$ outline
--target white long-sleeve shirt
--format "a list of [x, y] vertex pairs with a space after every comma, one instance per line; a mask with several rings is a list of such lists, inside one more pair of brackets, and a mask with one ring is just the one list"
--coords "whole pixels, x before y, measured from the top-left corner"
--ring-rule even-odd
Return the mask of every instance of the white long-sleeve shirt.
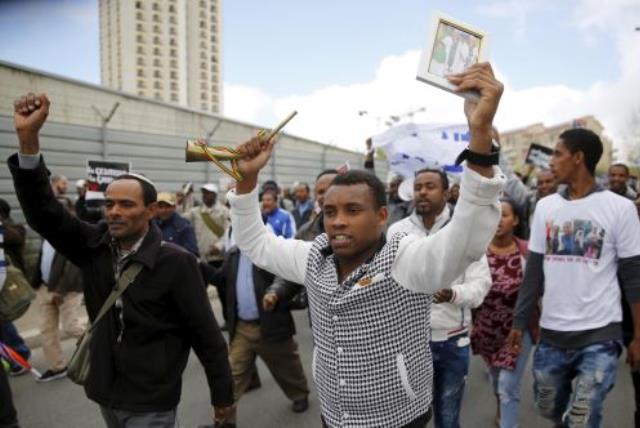
[[[453, 298], [451, 302], [431, 305], [431, 317], [432, 341], [439, 342], [464, 333], [468, 333], [471, 323], [471, 309], [479, 306], [483, 301], [491, 286], [491, 276], [488, 262], [484, 254], [479, 260], [472, 263], [465, 271], [463, 275], [457, 278], [450, 286], [453, 292]], [[425, 227], [421, 217], [414, 212], [408, 217], [390, 226], [387, 232], [388, 240], [396, 233], [414, 234], [423, 237], [437, 233], [448, 223], [452, 215], [450, 207], [446, 206], [433, 225], [428, 231]]]
[[288, 280], [304, 284], [308, 289], [315, 347], [313, 356], [312, 373], [318, 389], [323, 415], [330, 427], [388, 426], [392, 427], [405, 425], [428, 411], [431, 404], [432, 366], [428, 343], [431, 338], [430, 320], [431, 294], [453, 282], [472, 263], [483, 255], [497, 227], [500, 215], [499, 195], [505, 178], [497, 167], [493, 178], [486, 178], [466, 168], [463, 174], [458, 205], [450, 223], [436, 234], [426, 237], [398, 235], [387, 242], [371, 261], [362, 265], [340, 283], [326, 234], [322, 234], [313, 242], [279, 238], [268, 232], [261, 219], [256, 188], [249, 194], [240, 195], [230, 192], [231, 216], [237, 245], [256, 265]]

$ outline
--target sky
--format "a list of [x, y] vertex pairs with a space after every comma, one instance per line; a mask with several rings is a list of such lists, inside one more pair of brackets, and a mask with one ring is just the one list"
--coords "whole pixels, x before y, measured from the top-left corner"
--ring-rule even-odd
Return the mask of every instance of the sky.
[[[592, 113], [605, 125], [606, 132], [624, 152], [634, 111], [640, 111], [640, 30], [640, 1], [636, 0], [447, 0], [364, 0], [308, 2], [289, 0], [223, 0], [223, 53], [224, 115], [263, 126], [273, 125], [295, 108], [300, 113], [285, 129], [292, 134], [362, 151], [366, 137], [384, 131], [390, 115], [422, 123], [459, 123], [463, 121], [462, 98], [417, 81], [415, 77], [432, 14], [438, 10], [490, 33], [489, 58], [499, 79], [505, 84], [505, 92], [495, 121], [499, 129], [507, 130], [538, 122], [550, 125]], [[0, 0], [0, 59], [94, 83], [100, 84], [97, 0], [44, 0], [18, 1]], [[410, 117], [407, 113], [425, 110]]]

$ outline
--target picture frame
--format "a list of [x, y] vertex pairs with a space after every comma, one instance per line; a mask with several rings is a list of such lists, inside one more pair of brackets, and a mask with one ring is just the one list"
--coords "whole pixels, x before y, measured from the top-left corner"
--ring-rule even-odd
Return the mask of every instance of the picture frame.
[[446, 15], [441, 12], [436, 12], [432, 17], [425, 48], [422, 54], [416, 78], [418, 80], [469, 99], [475, 100], [479, 99], [479, 94], [474, 91], [459, 93], [455, 91], [456, 87], [447, 80], [446, 76], [449, 74], [462, 72], [473, 64], [486, 61], [488, 56], [489, 37], [487, 32]]

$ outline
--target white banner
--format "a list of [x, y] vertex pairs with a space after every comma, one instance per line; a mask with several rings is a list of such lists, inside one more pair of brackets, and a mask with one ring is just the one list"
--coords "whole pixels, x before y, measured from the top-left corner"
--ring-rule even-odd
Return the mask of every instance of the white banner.
[[462, 171], [462, 167], [455, 167], [455, 159], [468, 145], [470, 137], [467, 124], [456, 124], [442, 125], [409, 123], [394, 127], [379, 135], [373, 137], [373, 145], [377, 148], [382, 148], [386, 153], [391, 171], [406, 178], [413, 177], [416, 171], [425, 168], [433, 168], [442, 169], [450, 174], [457, 174]]

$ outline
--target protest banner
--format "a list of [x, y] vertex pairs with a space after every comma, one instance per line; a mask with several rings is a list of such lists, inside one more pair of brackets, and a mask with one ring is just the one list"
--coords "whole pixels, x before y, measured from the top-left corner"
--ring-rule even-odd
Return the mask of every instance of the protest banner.
[[104, 193], [109, 184], [118, 176], [129, 172], [132, 164], [124, 162], [101, 161], [93, 160], [87, 160], [87, 191], [86, 198], [87, 200], [104, 198]]
[[552, 149], [542, 145], [534, 143], [532, 143], [529, 148], [525, 159], [525, 163], [533, 165], [541, 169], [548, 169], [550, 160], [553, 153]]

